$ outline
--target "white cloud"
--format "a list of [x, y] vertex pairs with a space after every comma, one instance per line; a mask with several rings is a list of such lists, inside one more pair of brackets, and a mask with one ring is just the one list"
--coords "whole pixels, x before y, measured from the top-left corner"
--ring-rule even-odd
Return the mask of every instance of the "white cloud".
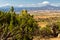
[[20, 4], [16, 6], [20, 7], [35, 7], [37, 5], [35, 4]]
[[39, 7], [47, 5], [58, 6], [60, 5], [60, 3], [51, 3], [47, 1], [44, 1], [39, 3], [33, 4], [21, 4], [15, 5], [13, 6], [22, 7]]
[[0, 4], [0, 7], [9, 6], [11, 4], [8, 3], [4, 3], [6, 4]]
[[19, 7], [39, 7], [43, 6], [42, 3], [37, 3], [35, 4], [22, 4], [16, 5]]
[[21, 4], [19, 5], [17, 6], [19, 7], [23, 7], [25, 5]]
[[49, 4], [53, 6], [59, 6], [54, 4], [53, 4]]
[[43, 1], [42, 4], [49, 4], [51, 3], [47, 1]]
[[59, 5], [60, 7], [60, 3], [51, 3], [50, 5], [58, 7]]
[[51, 3], [48, 1], [44, 1], [39, 3], [33, 4], [9, 4], [11, 3], [0, 4], [0, 7], [9, 6], [13, 6], [16, 7], [14, 6], [19, 7], [39, 7], [47, 5], [58, 6], [60, 6], [60, 3]]

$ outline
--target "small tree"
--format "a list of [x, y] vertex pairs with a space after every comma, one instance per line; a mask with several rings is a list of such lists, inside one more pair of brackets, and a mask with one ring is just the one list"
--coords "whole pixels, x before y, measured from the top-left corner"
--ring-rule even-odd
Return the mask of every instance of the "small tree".
[[10, 9], [11, 12], [14, 12], [14, 8], [13, 5]]

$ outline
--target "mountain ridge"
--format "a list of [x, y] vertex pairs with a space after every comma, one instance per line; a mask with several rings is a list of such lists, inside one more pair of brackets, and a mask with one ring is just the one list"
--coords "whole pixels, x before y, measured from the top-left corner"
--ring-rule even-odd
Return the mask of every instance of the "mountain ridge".
[[[60, 7], [58, 6], [48, 5], [44, 5], [46, 6], [38, 7], [14, 7], [15, 11], [18, 12], [24, 9], [29, 10], [60, 10]], [[4, 11], [8, 11], [10, 8], [10, 6], [6, 6], [4, 7], [0, 7], [0, 10]]]

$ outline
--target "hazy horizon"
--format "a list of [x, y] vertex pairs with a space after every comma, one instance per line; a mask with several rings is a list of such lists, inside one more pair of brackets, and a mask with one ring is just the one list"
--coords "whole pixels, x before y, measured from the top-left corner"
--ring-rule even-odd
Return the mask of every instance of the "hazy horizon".
[[54, 1], [50, 0], [0, 0], [0, 7], [8, 6], [21, 7], [40, 7], [46, 5], [51, 5], [56, 6], [60, 6], [60, 0], [52, 0]]

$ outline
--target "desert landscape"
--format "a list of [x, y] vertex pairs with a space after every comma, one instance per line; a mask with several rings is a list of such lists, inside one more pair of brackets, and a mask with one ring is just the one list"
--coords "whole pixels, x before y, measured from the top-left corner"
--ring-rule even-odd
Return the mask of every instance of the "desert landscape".
[[0, 0], [0, 40], [60, 40], [60, 0]]
[[[30, 15], [34, 15], [34, 18], [37, 22], [39, 27], [43, 28], [47, 26], [46, 25], [53, 23], [55, 23], [60, 22], [60, 11], [59, 10], [57, 11], [58, 10], [54, 11], [49, 11], [51, 10], [47, 11], [49, 10], [42, 11], [44, 10], [41, 10], [37, 11], [28, 12], [33, 14]], [[60, 37], [52, 38], [43, 38], [41, 39], [40, 36], [35, 37], [33, 40], [60, 40]], [[60, 35], [59, 34], [59, 36], [60, 36]]]
[[[50, 21], [50, 23], [53, 22], [59, 22], [60, 18], [60, 10], [54, 10], [56, 11], [52, 10], [41, 10], [37, 11], [31, 11], [27, 13], [31, 13], [31, 15], [34, 15], [34, 20], [35, 18], [37, 22], [38, 20], [38, 25], [43, 27], [46, 26]], [[42, 20], [44, 21], [41, 21]]]

